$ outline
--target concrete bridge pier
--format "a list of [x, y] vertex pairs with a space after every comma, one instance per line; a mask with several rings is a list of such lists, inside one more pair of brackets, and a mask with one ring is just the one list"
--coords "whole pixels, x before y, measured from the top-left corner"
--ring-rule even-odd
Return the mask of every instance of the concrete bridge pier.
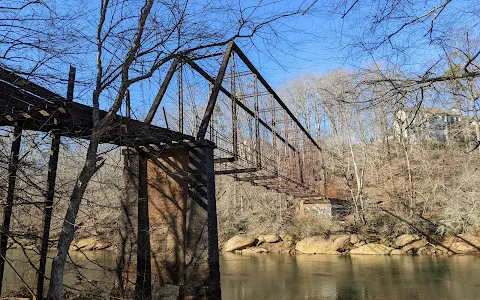
[[[119, 251], [118, 261], [126, 265], [125, 259], [128, 255], [128, 248], [131, 252], [136, 250], [137, 263], [136, 294], [139, 299], [151, 298], [152, 280], [160, 285], [168, 283], [178, 285], [182, 296], [192, 296], [196, 297], [206, 295], [208, 299], [221, 299], [220, 284], [219, 259], [213, 155], [214, 144], [206, 140], [179, 144], [168, 150], [153, 151], [125, 151], [125, 163], [124, 178], [126, 185], [126, 191], [123, 203], [123, 230], [120, 235], [122, 244], [130, 244], [134, 247], [125, 247], [125, 251]], [[130, 237], [129, 243], [122, 239]], [[145, 175], [147, 180], [141, 180]], [[136, 237], [133, 242], [132, 236]]]

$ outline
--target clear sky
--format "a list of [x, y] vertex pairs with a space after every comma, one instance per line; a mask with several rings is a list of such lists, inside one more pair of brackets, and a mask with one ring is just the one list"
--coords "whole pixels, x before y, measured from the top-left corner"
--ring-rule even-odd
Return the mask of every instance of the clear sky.
[[[211, 1], [203, 0], [191, 0], [187, 2], [189, 6], [187, 33], [193, 35], [213, 29], [226, 33], [232, 31], [240, 20], [238, 11], [242, 11], [242, 17], [250, 18], [258, 24], [272, 16], [291, 11], [298, 7], [310, 8], [307, 14], [281, 18], [260, 30], [252, 39], [241, 39], [237, 42], [273, 87], [277, 90], [285, 80], [302, 72], [325, 73], [337, 67], [356, 69], [371, 65], [374, 61], [381, 64], [397, 65], [406, 71], [421, 72], [426, 65], [434, 63], [446, 48], [442, 41], [453, 43], [462, 38], [461, 29], [468, 28], [478, 39], [478, 2], [471, 0], [454, 0], [441, 11], [436, 11], [422, 22], [410, 25], [380, 45], [374, 46], [378, 41], [399, 29], [407, 21], [426, 14], [434, 7], [445, 2], [440, 0], [408, 1], [372, 0], [357, 1], [353, 0], [309, 0], [234, 1], [228, 0]], [[66, 74], [70, 63], [77, 67], [79, 82], [86, 82], [95, 78], [95, 37], [98, 21], [99, 1], [77, 0], [50, 1], [57, 9], [55, 13], [40, 6], [31, 6], [20, 14], [13, 15], [12, 11], [0, 10], [2, 17], [0, 25], [4, 28], [16, 23], [7, 21], [9, 17], [16, 18], [18, 23], [31, 29], [27, 37], [29, 42], [41, 44], [43, 51], [29, 49], [26, 43], [11, 49], [8, 42], [22, 36], [22, 28], [4, 32], [0, 50], [3, 54], [0, 59], [5, 65], [32, 66], [39, 59], [46, 60], [45, 64], [39, 65], [39, 70], [44, 70], [46, 66], [60, 74]], [[107, 20], [108, 25], [116, 24], [115, 18], [127, 18], [115, 29], [110, 42], [111, 47], [104, 51], [104, 62], [112, 58], [123, 57], [131, 42], [132, 33], [126, 29], [138, 20], [137, 14], [144, 1], [136, 0], [122, 3], [119, 9], [113, 11]], [[162, 79], [160, 73], [152, 79], [136, 87], [131, 91], [146, 107]], [[160, 31], [171, 27], [171, 19], [164, 7], [159, 7], [153, 15]], [[91, 95], [91, 88], [87, 83], [83, 89], [78, 85], [77, 97], [88, 102]], [[30, 22], [21, 21], [21, 16], [32, 17], [43, 16], [45, 20]], [[47, 79], [44, 83], [56, 88], [55, 80]], [[429, 35], [430, 22], [434, 21], [434, 33]], [[60, 55], [47, 57], [56, 51], [60, 51]], [[134, 68], [144, 68], [141, 63]], [[64, 89], [64, 79], [59, 89]]]
[[[285, 78], [294, 76], [299, 72], [324, 73], [338, 67], [357, 69], [371, 65], [374, 61], [377, 63], [400, 66], [405, 72], [422, 75], [426, 67], [436, 63], [446, 52], [450, 51], [464, 39], [467, 31], [472, 39], [479, 39], [479, 25], [480, 15], [477, 1], [467, 0], [442, 1], [438, 0], [414, 1], [393, 1], [385, 0], [363, 1], [344, 1], [317, 1], [309, 14], [292, 19], [286, 19], [278, 23], [278, 30], [283, 37], [273, 45], [266, 43], [258, 49], [251, 49], [248, 54], [274, 86], [278, 87]], [[440, 4], [449, 2], [442, 10]], [[377, 44], [384, 39], [383, 44]]]

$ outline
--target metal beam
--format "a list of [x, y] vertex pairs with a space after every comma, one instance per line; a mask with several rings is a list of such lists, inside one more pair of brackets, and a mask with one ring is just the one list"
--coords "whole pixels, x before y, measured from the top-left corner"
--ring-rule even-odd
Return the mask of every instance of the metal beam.
[[259, 107], [258, 85], [258, 80], [256, 75], [254, 73], [254, 102], [255, 124], [255, 140], [256, 162], [256, 167], [260, 169], [262, 165], [261, 156], [261, 151], [260, 132], [259, 115], [259, 111], [258, 113]]
[[251, 181], [262, 180], [266, 180], [275, 179], [279, 177], [275, 175], [265, 175], [263, 176], [255, 176], [243, 177], [239, 177], [235, 178], [235, 180], [240, 181]]
[[248, 173], [258, 171], [260, 171], [256, 168], [245, 168], [243, 169], [237, 169], [225, 170], [221, 170], [215, 171], [215, 175], [224, 175], [233, 174], [244, 173]]
[[225, 157], [221, 158], [217, 158], [213, 161], [216, 163], [221, 163], [234, 162], [236, 160], [235, 157]]
[[[229, 91], [222, 86], [220, 86], [220, 91], [228, 97], [235, 100], [236, 104], [244, 110], [248, 114], [253, 117], [255, 117], [254, 112], [250, 109], [237, 98], [232, 95]], [[281, 141], [294, 151], [296, 150], [294, 146], [290, 144], [287, 140], [276, 131], [272, 129], [270, 125], [262, 119], [260, 117], [259, 121], [263, 126], [273, 134]], [[186, 59], [186, 61], [190, 66], [207, 80], [213, 84], [216, 80], [194, 62], [192, 60]]]
[[223, 80], [229, 60], [232, 51], [233, 41], [230, 41], [227, 46], [226, 50], [224, 54], [223, 60], [213, 86], [207, 106], [201, 123], [197, 135], [197, 140], [205, 139], [205, 135], [212, 116], [213, 112]]
[[233, 50], [242, 60], [245, 64], [253, 73], [257, 75], [259, 80], [262, 84], [275, 98], [282, 108], [286, 111], [289, 116], [296, 124], [305, 134], [310, 141], [315, 145], [317, 149], [321, 151], [321, 148], [311, 136], [307, 130], [304, 127], [297, 119], [285, 104], [268, 83], [262, 76], [260, 73], [246, 56], [237, 45], [233, 42]]
[[154, 100], [150, 109], [144, 122], [148, 124], [152, 122], [156, 112], [164, 96], [172, 78], [176, 70], [176, 68], [180, 61], [178, 58], [175, 58], [172, 64], [169, 69], [165, 78], [161, 85], [159, 90]]
[[238, 124], [237, 109], [237, 105], [235, 100], [236, 94], [236, 77], [235, 62], [234, 55], [231, 55], [231, 92], [233, 96], [232, 98], [231, 96], [232, 114], [232, 131], [233, 157], [235, 161], [238, 157]]

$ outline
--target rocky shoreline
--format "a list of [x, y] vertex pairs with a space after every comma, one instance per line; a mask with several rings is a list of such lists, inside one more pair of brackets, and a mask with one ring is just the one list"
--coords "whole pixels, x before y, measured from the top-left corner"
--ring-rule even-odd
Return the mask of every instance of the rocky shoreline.
[[[88, 237], [79, 239], [73, 242], [72, 243], [68, 251], [90, 251], [103, 250], [110, 251], [115, 250], [115, 246], [113, 242], [106, 241], [96, 236], [91, 236], [93, 237]], [[18, 243], [13, 243], [9, 245], [8, 249], [40, 250], [39, 249], [40, 246], [33, 241], [29, 240], [18, 240]], [[55, 245], [53, 245], [48, 249], [52, 250], [56, 249]]]
[[[235, 235], [223, 244], [222, 251], [246, 254], [261, 253], [319, 254], [346, 255], [431, 255], [480, 254], [480, 237], [469, 234], [447, 235], [441, 241], [415, 234], [403, 234], [393, 239], [379, 238], [375, 236], [366, 236], [359, 234], [344, 233], [327, 236], [313, 236], [300, 239], [290, 235], [266, 234], [259, 235], [245, 234]], [[89, 237], [74, 241], [70, 247], [70, 251], [116, 251], [114, 243], [102, 240], [97, 237]], [[25, 243], [21, 246], [26, 250], [35, 249], [38, 245]], [[19, 244], [11, 244], [9, 249], [21, 248]]]
[[433, 255], [480, 254], [480, 238], [471, 234], [449, 235], [445, 236], [441, 241], [415, 234], [403, 234], [391, 240], [383, 239], [376, 237], [369, 237], [358, 234], [349, 234], [347, 233], [327, 236], [316, 236], [308, 237], [298, 240], [294, 236], [271, 234], [266, 234], [257, 236], [249, 234], [242, 234], [234, 236], [223, 245], [222, 252], [233, 252], [245, 254], [252, 253], [280, 253], [313, 254], [352, 255]]

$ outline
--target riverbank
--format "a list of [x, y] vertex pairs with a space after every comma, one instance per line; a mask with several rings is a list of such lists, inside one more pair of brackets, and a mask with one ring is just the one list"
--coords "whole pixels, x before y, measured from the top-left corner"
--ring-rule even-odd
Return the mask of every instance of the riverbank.
[[[431, 255], [480, 254], [480, 237], [469, 234], [447, 235], [442, 238], [427, 237], [415, 234], [402, 234], [392, 239], [373, 235], [369, 236], [355, 233], [344, 233], [325, 236], [313, 236], [300, 239], [291, 235], [265, 234], [260, 235], [246, 234], [238, 234], [227, 240], [221, 247], [222, 252], [231, 252], [247, 254], [252, 253], [275, 253], [310, 254], [353, 255], [357, 254], [370, 255]], [[116, 251], [115, 243], [95, 237], [88, 237], [74, 241], [70, 247], [70, 251]], [[11, 245], [9, 249], [22, 249], [31, 250], [36, 248], [36, 244], [17, 243]]]
[[312, 236], [297, 240], [294, 236], [286, 235], [269, 234], [254, 236], [256, 235], [244, 234], [236, 235], [225, 242], [222, 248], [222, 252], [234, 252], [246, 254], [253, 253], [285, 253], [308, 254], [356, 255], [444, 255], [467, 254], [473, 255], [480, 254], [480, 238], [471, 234], [448, 235], [442, 238], [436, 238], [414, 234], [403, 234], [391, 239], [374, 236], [367, 236], [359, 234], [333, 234], [329, 236]]

